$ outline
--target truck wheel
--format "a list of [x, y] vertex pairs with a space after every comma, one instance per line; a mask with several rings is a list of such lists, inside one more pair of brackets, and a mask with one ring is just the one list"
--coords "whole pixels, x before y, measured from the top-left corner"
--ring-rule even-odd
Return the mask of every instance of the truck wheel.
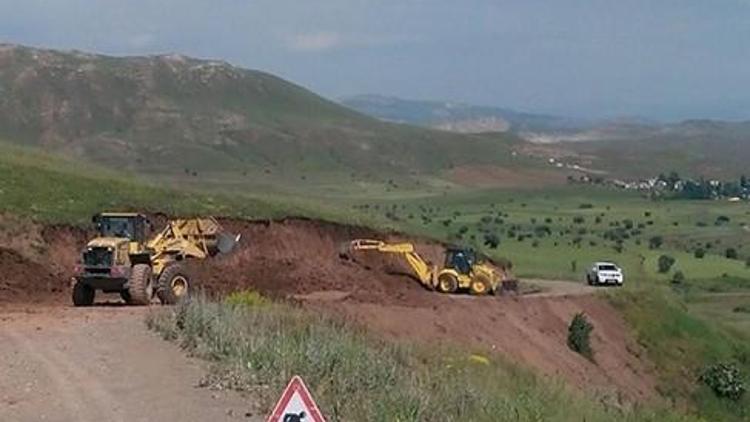
[[91, 287], [87, 285], [80, 282], [76, 282], [73, 289], [72, 298], [73, 302], [75, 306], [90, 306], [93, 304], [95, 296], [95, 290]]
[[453, 293], [457, 290], [458, 286], [458, 281], [454, 275], [450, 273], [439, 274], [438, 279], [437, 288], [439, 292], [446, 293]]
[[485, 277], [479, 276], [471, 280], [470, 289], [470, 293], [474, 295], [484, 295], [488, 293], [490, 289], [490, 284]]
[[129, 284], [128, 293], [131, 299], [130, 303], [136, 305], [147, 305], [150, 303], [153, 293], [153, 289], [151, 279], [151, 267], [146, 264], [135, 264], [132, 268]]
[[192, 278], [181, 264], [173, 264], [167, 266], [159, 277], [159, 288], [157, 291], [157, 295], [162, 304], [175, 304], [190, 297], [192, 285]]

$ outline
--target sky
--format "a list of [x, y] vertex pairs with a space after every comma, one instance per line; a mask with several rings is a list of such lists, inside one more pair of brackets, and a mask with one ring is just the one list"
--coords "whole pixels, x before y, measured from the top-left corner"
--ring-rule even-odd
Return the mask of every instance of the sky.
[[446, 100], [579, 117], [633, 116], [664, 120], [695, 118], [750, 119], [750, 0], [326, 0], [0, 0], [0, 42], [121, 55], [175, 53], [227, 61], [235, 65], [271, 72], [333, 99], [356, 94], [370, 93], [429, 100]]

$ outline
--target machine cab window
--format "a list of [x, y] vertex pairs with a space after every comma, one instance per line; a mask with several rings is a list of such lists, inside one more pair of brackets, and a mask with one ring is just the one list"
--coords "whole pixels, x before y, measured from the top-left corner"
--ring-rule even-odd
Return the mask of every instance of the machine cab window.
[[476, 254], [472, 249], [454, 247], [447, 250], [446, 256], [445, 267], [456, 270], [460, 274], [469, 274], [473, 265], [476, 263]]
[[145, 241], [147, 221], [144, 216], [137, 214], [99, 214], [93, 217], [93, 220], [101, 237], [109, 237], [126, 238], [132, 241], [141, 242]]

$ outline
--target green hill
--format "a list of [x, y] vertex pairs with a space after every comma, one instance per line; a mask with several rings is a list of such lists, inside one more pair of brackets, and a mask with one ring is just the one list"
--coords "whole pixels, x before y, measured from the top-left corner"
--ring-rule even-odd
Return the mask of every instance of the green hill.
[[163, 174], [194, 174], [218, 173], [246, 177], [265, 174], [302, 176], [345, 173], [357, 177], [389, 178], [400, 175], [438, 174], [447, 169], [465, 164], [502, 164], [510, 158], [510, 146], [521, 141], [511, 135], [465, 136], [381, 122], [324, 99], [303, 88], [266, 73], [238, 68], [224, 62], [201, 60], [175, 55], [140, 57], [117, 57], [37, 49], [12, 45], [0, 45], [0, 138], [114, 167]]

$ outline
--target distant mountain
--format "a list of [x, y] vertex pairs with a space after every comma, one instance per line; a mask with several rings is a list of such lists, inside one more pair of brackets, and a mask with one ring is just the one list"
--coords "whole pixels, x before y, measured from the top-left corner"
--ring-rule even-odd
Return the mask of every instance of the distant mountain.
[[201, 172], [238, 173], [262, 170], [261, 174], [312, 174], [328, 172], [391, 174], [435, 173], [462, 164], [492, 164], [510, 157], [509, 143], [518, 142], [514, 137], [474, 137], [381, 122], [325, 99], [299, 86], [267, 73], [239, 68], [220, 61], [202, 60], [176, 55], [136, 57], [114, 57], [76, 52], [66, 52], [0, 44], [0, 139], [35, 146], [115, 167], [157, 173]]
[[378, 95], [360, 95], [344, 98], [340, 102], [344, 105], [360, 112], [386, 121], [410, 124], [463, 133], [504, 132], [508, 131], [521, 132], [538, 131], [545, 132], [561, 130], [568, 130], [584, 126], [588, 123], [581, 120], [549, 115], [526, 113], [503, 108], [470, 105], [461, 103], [410, 100]]

